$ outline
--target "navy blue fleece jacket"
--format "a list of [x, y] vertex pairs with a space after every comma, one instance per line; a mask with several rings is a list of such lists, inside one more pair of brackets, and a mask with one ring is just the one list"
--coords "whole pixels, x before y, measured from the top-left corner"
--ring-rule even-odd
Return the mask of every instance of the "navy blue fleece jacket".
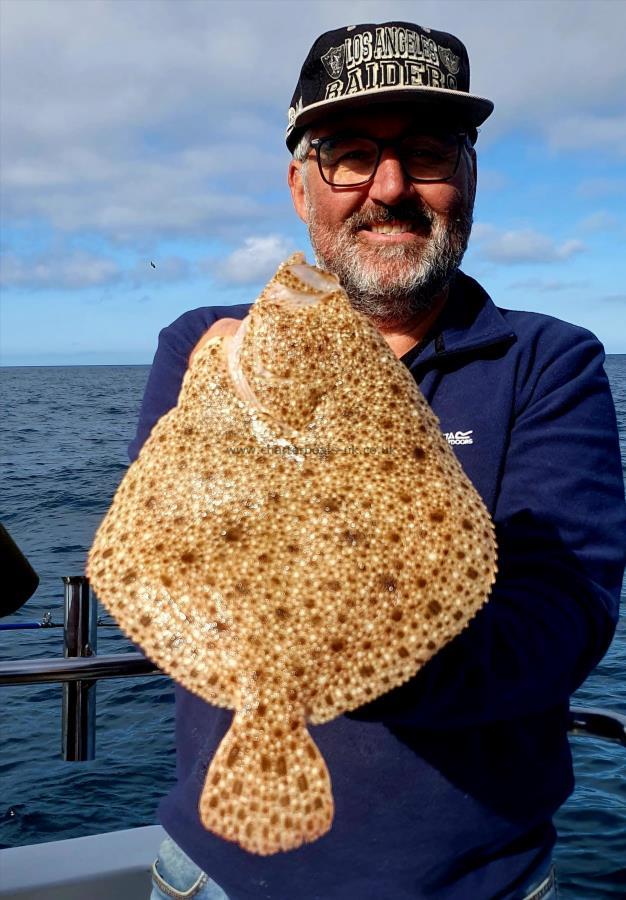
[[[437, 416], [460, 461], [494, 518], [499, 545], [499, 572], [490, 600], [473, 621], [409, 682], [353, 712], [310, 730], [330, 769], [336, 808], [332, 830], [315, 843], [271, 857], [256, 857], [204, 830], [196, 810], [208, 762], [228, 727], [233, 713], [213, 707], [176, 685], [177, 784], [159, 805], [162, 825], [193, 860], [223, 887], [231, 900], [491, 900], [516, 897], [516, 888], [555, 841], [552, 815], [573, 789], [573, 777], [566, 731], [568, 699], [605, 653], [615, 630], [626, 543], [624, 496], [614, 408], [604, 370], [602, 347], [590, 332], [544, 315], [498, 309], [476, 281], [459, 272], [431, 342], [402, 357]], [[244, 318], [247, 305], [203, 307], [186, 313], [162, 331], [129, 456], [133, 461], [157, 420], [176, 403], [191, 350], [213, 321], [224, 316]]]

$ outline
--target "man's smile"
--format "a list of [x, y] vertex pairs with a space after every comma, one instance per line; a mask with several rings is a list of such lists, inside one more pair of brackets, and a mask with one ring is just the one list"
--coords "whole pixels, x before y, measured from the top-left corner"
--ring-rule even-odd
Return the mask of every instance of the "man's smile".
[[377, 223], [373, 222], [364, 224], [358, 229], [358, 233], [365, 236], [366, 240], [374, 242], [395, 243], [400, 243], [413, 241], [418, 235], [424, 237], [425, 228], [416, 221], [411, 221], [396, 219], [392, 219], [387, 221]]
[[388, 235], [391, 234], [399, 234], [414, 231], [414, 223], [394, 221], [378, 224], [372, 224], [366, 227], [366, 229], [375, 233]]

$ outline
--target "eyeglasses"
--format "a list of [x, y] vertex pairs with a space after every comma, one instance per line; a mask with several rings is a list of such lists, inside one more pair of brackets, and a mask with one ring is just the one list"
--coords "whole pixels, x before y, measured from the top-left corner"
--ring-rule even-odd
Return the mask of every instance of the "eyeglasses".
[[355, 187], [365, 184], [373, 178], [377, 170], [383, 150], [388, 147], [393, 148], [408, 179], [420, 183], [449, 181], [456, 174], [460, 160], [462, 147], [469, 136], [464, 132], [455, 134], [423, 134], [409, 135], [398, 139], [388, 140], [357, 136], [336, 136], [312, 139], [311, 146], [315, 151], [320, 175], [328, 185], [343, 187]]

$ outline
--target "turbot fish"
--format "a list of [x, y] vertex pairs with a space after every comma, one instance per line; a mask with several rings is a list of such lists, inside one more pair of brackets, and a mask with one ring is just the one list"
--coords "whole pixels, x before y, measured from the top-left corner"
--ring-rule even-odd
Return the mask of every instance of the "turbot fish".
[[335, 276], [309, 265], [299, 253], [282, 264], [234, 335], [210, 339], [197, 350], [183, 380], [177, 405], [159, 420], [121, 482], [89, 552], [88, 575], [99, 598], [127, 633], [165, 673], [209, 703], [234, 710], [233, 722], [210, 763], [198, 806], [203, 827], [257, 855], [292, 850], [330, 830], [334, 808], [329, 771], [306, 726], [326, 722], [374, 699], [412, 678], [442, 647], [464, 629], [488, 599], [496, 571], [496, 544], [490, 515], [441, 432], [438, 421], [409, 372], [368, 319], [354, 310]]

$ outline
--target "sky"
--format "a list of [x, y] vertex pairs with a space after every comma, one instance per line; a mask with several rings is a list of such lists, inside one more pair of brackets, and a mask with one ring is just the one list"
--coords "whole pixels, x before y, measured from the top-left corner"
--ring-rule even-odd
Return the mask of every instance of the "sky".
[[6, 365], [150, 364], [160, 330], [189, 308], [253, 301], [278, 264], [295, 248], [312, 257], [306, 229], [294, 213], [286, 183], [289, 155], [284, 143], [287, 111], [302, 63], [314, 39], [324, 31], [351, 24], [408, 21], [456, 34], [467, 45], [471, 66], [471, 92], [494, 101], [494, 112], [481, 128], [477, 144], [479, 175], [472, 239], [461, 268], [481, 283], [498, 306], [544, 312], [591, 329], [611, 353], [626, 353], [626, 4], [620, 0], [431, 0], [294, 2], [179, 0], [0, 0], [0, 363]]

